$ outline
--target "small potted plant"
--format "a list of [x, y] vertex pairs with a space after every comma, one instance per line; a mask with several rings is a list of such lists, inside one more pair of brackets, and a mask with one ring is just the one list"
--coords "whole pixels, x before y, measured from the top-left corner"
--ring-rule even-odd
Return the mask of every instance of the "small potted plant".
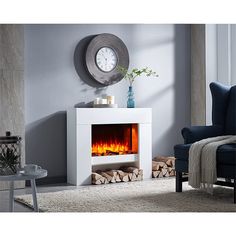
[[7, 148], [0, 153], [0, 174], [3, 175], [11, 175], [16, 174], [18, 169], [20, 165], [20, 155], [16, 153], [15, 153], [13, 149], [7, 147]]
[[150, 76], [157, 77], [158, 77], [158, 74], [154, 71], [151, 69], [147, 67], [139, 69], [138, 68], [134, 68], [130, 70], [125, 69], [127, 68], [120, 67], [118, 68], [121, 73], [128, 82], [129, 84], [128, 97], [127, 104], [127, 108], [134, 108], [135, 106], [134, 94], [133, 89], [133, 84], [137, 77], [139, 77], [143, 75], [147, 77], [152, 77]]

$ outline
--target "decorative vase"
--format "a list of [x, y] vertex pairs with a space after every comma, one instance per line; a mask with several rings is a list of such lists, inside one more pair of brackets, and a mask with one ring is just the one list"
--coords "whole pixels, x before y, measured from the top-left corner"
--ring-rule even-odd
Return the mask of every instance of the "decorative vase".
[[135, 107], [135, 103], [134, 96], [133, 87], [131, 86], [129, 86], [128, 94], [127, 107], [128, 108], [134, 108]]

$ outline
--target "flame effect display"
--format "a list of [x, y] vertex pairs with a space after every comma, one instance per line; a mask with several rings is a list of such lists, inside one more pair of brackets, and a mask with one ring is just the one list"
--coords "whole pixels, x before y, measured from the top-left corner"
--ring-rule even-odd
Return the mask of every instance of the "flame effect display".
[[138, 133], [137, 125], [135, 124], [123, 125], [118, 124], [120, 125], [95, 125], [92, 129], [92, 156], [98, 156], [117, 155], [132, 154], [136, 154], [138, 151], [138, 136], [137, 131]]
[[120, 155], [129, 153], [129, 147], [128, 143], [121, 143], [116, 140], [117, 141], [111, 142], [104, 142], [96, 143], [92, 145], [92, 153], [96, 154], [97, 155]]

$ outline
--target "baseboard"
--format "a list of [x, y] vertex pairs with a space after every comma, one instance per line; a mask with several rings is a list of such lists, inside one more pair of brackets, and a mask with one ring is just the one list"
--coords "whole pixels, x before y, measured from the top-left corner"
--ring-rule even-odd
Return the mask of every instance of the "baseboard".
[[[67, 181], [67, 177], [65, 176], [57, 176], [53, 177], [46, 177], [41, 179], [37, 179], [36, 181], [36, 185], [44, 185], [53, 184], [66, 183]], [[26, 181], [26, 186], [30, 186], [30, 181]]]

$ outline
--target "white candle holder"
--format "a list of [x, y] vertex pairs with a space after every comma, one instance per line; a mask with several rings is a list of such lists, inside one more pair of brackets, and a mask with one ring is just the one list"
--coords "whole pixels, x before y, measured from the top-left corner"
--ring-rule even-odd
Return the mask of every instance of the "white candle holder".
[[115, 96], [107, 96], [107, 104], [115, 104]]

